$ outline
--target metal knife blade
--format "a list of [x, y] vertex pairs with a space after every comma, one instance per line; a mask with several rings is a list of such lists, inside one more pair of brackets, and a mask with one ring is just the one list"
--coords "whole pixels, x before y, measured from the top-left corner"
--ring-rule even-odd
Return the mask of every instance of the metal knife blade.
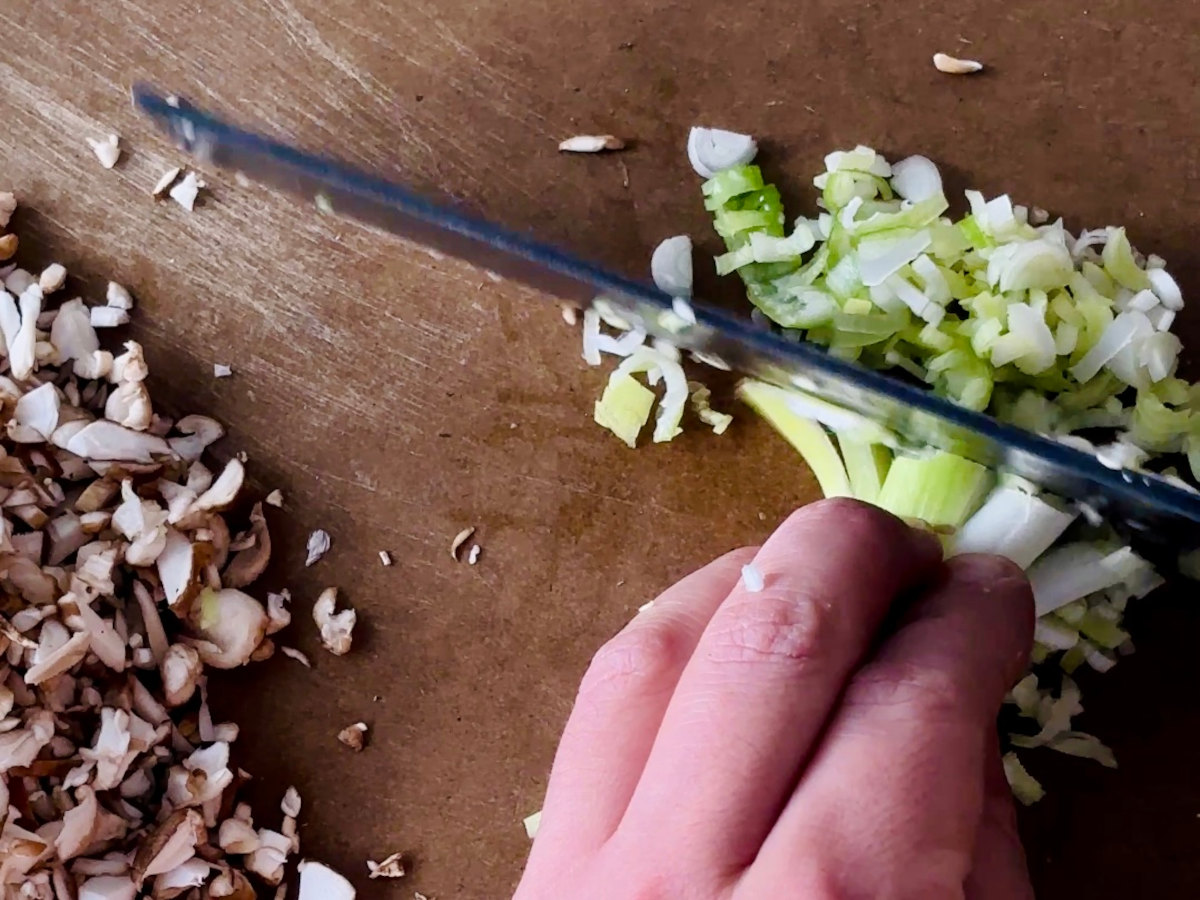
[[587, 308], [602, 297], [622, 318], [679, 347], [780, 386], [796, 387], [871, 418], [914, 446], [935, 446], [1024, 477], [1065, 498], [1081, 502], [1109, 518], [1161, 561], [1173, 561], [1180, 550], [1200, 546], [1200, 497], [1155, 476], [1106, 468], [1089, 454], [966, 409], [889, 376], [830, 356], [816, 345], [791, 342], [766, 329], [701, 304], [694, 304], [696, 322], [681, 329], [670, 298], [649, 284], [618, 275], [561, 250], [468, 214], [446, 199], [418, 194], [402, 185], [230, 124], [183, 101], [145, 86], [134, 87], [134, 104], [157, 122], [183, 149], [207, 164], [231, 170], [315, 204], [323, 211], [350, 217]]

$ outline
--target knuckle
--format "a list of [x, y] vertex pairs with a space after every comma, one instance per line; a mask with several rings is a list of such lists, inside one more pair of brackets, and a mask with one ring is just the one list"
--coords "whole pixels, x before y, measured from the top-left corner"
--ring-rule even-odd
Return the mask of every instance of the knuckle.
[[581, 697], [588, 696], [630, 693], [639, 694], [653, 693], [670, 688], [686, 661], [687, 653], [683, 638], [677, 631], [659, 624], [638, 624], [623, 631], [604, 645], [594, 656], [582, 681], [579, 693]]
[[760, 594], [752, 600], [744, 600], [731, 604], [717, 614], [710, 625], [707, 647], [709, 658], [717, 662], [803, 664], [822, 653], [829, 628], [829, 607], [808, 594], [785, 597]]
[[843, 701], [845, 706], [887, 710], [933, 724], [954, 720], [962, 717], [969, 704], [970, 691], [952, 672], [940, 667], [909, 665], [885, 665], [876, 664], [865, 669], [852, 679]]

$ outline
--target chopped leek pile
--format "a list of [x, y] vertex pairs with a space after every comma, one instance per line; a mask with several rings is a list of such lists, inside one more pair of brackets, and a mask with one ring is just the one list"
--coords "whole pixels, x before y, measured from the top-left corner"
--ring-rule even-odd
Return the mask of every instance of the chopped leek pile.
[[[867, 146], [832, 153], [814, 184], [820, 192], [816, 216], [795, 220], [789, 233], [779, 192], [751, 162], [757, 145], [748, 136], [694, 128], [688, 157], [704, 180], [702, 196], [727, 251], [714, 260], [718, 273], [740, 275], [759, 322], [793, 339], [817, 342], [839, 357], [914, 380], [956, 403], [1089, 451], [1110, 467], [1154, 471], [1193, 491], [1172, 466], [1174, 454], [1194, 479], [1200, 479], [1200, 388], [1175, 377], [1181, 343], [1170, 331], [1184, 298], [1161, 258], [1137, 254], [1121, 227], [1072, 233], [1042, 212], [968, 190], [969, 214], [953, 220], [935, 163], [916, 155], [893, 165]], [[1004, 555], [1028, 571], [1038, 606], [1032, 670], [1008, 698], [1028, 727], [1009, 735], [1004, 767], [1017, 799], [1032, 804], [1045, 793], [1015, 751], [1043, 747], [1117, 766], [1111, 751], [1094, 736], [1072, 729], [1072, 718], [1082, 712], [1079, 689], [1070, 676], [1083, 666], [1105, 673], [1134, 648], [1122, 622], [1127, 602], [1152, 592], [1164, 580], [1088, 510], [1040, 491], [1038, 486], [940, 450], [902, 451], [898, 438], [859, 415], [801, 392], [744, 379], [737, 396], [769, 422], [805, 459], [826, 496], [851, 496], [931, 526], [943, 535], [948, 554], [979, 552]], [[708, 389], [687, 380], [679, 352], [614, 314], [602, 303], [584, 315], [584, 359], [596, 366], [605, 353], [623, 358], [596, 406], [595, 420], [633, 447], [657, 404], [653, 441], [669, 441], [679, 434], [689, 395], [697, 418], [720, 435], [732, 418], [711, 408]], [[674, 315], [682, 329], [695, 320], [690, 306], [693, 242], [683, 235], [666, 239], [654, 252], [652, 274], [660, 288], [675, 298]]]

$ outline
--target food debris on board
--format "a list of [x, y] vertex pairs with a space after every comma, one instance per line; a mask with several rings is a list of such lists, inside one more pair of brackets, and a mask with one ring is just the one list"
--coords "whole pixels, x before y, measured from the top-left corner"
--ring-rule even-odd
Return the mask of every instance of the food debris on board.
[[313, 668], [308, 656], [298, 649], [293, 647], [285, 646], [281, 645], [279, 649], [286, 656], [300, 663], [307, 668]]
[[[797, 219], [789, 235], [778, 190], [751, 164], [757, 145], [751, 136], [698, 127], [689, 134], [688, 154], [727, 252], [714, 260], [719, 275], [740, 274], [758, 322], [791, 340], [814, 340], [835, 355], [926, 384], [938, 395], [1094, 454], [1104, 464], [1145, 474], [1157, 456], [1154, 475], [1192, 492], [1200, 478], [1200, 393], [1175, 374], [1182, 343], [1170, 330], [1184, 298], [1161, 258], [1134, 251], [1122, 227], [1097, 228], [1073, 234], [1041, 209], [967, 191], [971, 214], [950, 220], [938, 166], [919, 155], [891, 164], [868, 146], [832, 152], [813, 184], [820, 192], [817, 215]], [[1153, 566], [1124, 544], [1095, 511], [949, 453], [907, 454], [887, 429], [805, 392], [744, 380], [737, 395], [771, 423], [802, 454], [826, 495], [853, 496], [924, 523], [945, 537], [949, 553], [988, 552], [1007, 556], [1029, 571], [1039, 611], [1031, 673], [1013, 689], [1008, 701], [1039, 731], [1007, 735], [1008, 748], [1043, 747], [1115, 767], [1113, 753], [1096, 737], [1072, 729], [1072, 718], [1083, 710], [1072, 675], [1081, 665], [1105, 673], [1134, 648], [1123, 622], [1126, 605], [1165, 583]], [[632, 447], [657, 406], [653, 440], [667, 442], [679, 433], [689, 388], [696, 416], [720, 434], [730, 423], [709, 407], [710, 392], [697, 382], [687, 382], [676, 349], [661, 340], [648, 345], [646, 331], [598, 301], [583, 315], [583, 357], [594, 366], [607, 354], [621, 359], [595, 409], [595, 419]], [[678, 235], [656, 249], [651, 271], [661, 288], [678, 299], [690, 295], [690, 242]], [[1010, 748], [1004, 764], [1017, 799], [1033, 803], [1044, 793]], [[980, 71], [980, 63], [938, 56], [938, 68], [958, 74]], [[752, 565], [742, 571], [746, 590], [762, 590], [762, 577]], [[1181, 560], [1181, 571], [1200, 576], [1199, 552]], [[675, 309], [664, 314], [663, 328], [689, 327]], [[722, 361], [692, 355], [695, 361], [726, 369]], [[1108, 434], [1100, 445], [1077, 434]]]
[[[7, 515], [0, 517], [0, 568], [10, 591], [0, 610], [0, 702], [0, 881], [8, 897], [101, 900], [190, 896], [248, 898], [264, 887], [285, 889], [286, 864], [298, 851], [299, 793], [290, 787], [283, 798], [280, 831], [254, 823], [249, 806], [236, 802], [236, 794], [250, 776], [233, 764], [231, 752], [240, 730], [236, 724], [212, 722], [205, 671], [235, 669], [271, 655], [273, 635], [289, 622], [283, 593], [265, 605], [249, 593], [270, 556], [270, 537], [260, 504], [253, 508], [248, 527], [235, 535], [227, 512], [244, 492], [245, 472], [236, 458], [220, 466], [205, 458], [224, 428], [202, 415], [173, 420], [154, 411], [142, 347], [129, 340], [119, 356], [101, 348], [93, 313], [100, 308], [124, 313], [133, 306], [126, 290], [110, 283], [106, 307], [88, 307], [77, 298], [52, 306], [47, 297], [67, 279], [62, 266], [49, 266], [38, 279], [15, 268], [4, 273], [6, 286], [20, 284], [19, 300], [0, 290], [0, 323], [7, 374], [0, 377], [0, 397], [7, 419], [0, 459], [0, 492]], [[314, 900], [354, 896], [346, 880], [319, 864], [303, 863], [300, 875], [301, 896]], [[12, 212], [12, 195], [0, 194], [0, 219]]]
[[393, 565], [393, 560], [389, 552], [385, 550], [379, 550], [378, 554], [381, 564], [385, 567], [389, 567]]
[[179, 177], [182, 171], [180, 167], [173, 167], [162, 174], [151, 190], [151, 195], [155, 197], [159, 197], [171, 187]]
[[193, 211], [200, 191], [207, 186], [194, 172], [188, 171], [185, 176], [170, 188], [169, 195], [175, 202], [189, 212]]
[[120, 140], [118, 134], [110, 134], [102, 139], [87, 138], [87, 143], [102, 166], [106, 169], [113, 169], [119, 160], [121, 153], [119, 142]]
[[977, 73], [983, 70], [984, 66], [978, 61], [958, 58], [939, 52], [934, 55], [932, 60], [935, 67], [938, 71], [948, 74], [960, 75]]
[[365, 745], [365, 740], [368, 730], [368, 726], [362, 722], [358, 722], [343, 729], [338, 735], [338, 741], [355, 751], [361, 751]]
[[273, 489], [266, 497], [264, 501], [267, 505], [277, 508], [282, 508], [284, 504], [283, 492], [278, 489]]
[[476, 565], [478, 563], [481, 553], [481, 546], [475, 543], [470, 549], [468, 553], [467, 560], [468, 564], [472, 566]]
[[619, 151], [626, 147], [625, 141], [611, 134], [604, 135], [577, 135], [559, 142], [558, 149], [563, 152], [580, 153], [597, 153], [607, 151]]
[[319, 629], [322, 644], [326, 650], [335, 655], [342, 656], [351, 651], [353, 632], [357, 619], [356, 611], [348, 608], [340, 612], [335, 612], [337, 603], [337, 588], [329, 587], [322, 592], [314, 605], [312, 615]]
[[227, 364], [214, 363], [213, 368], [214, 377], [219, 378], [224, 378], [232, 376], [233, 370], [231, 366]]
[[367, 867], [369, 871], [369, 878], [373, 880], [381, 878], [394, 879], [405, 877], [406, 872], [402, 853], [397, 852], [390, 855], [380, 862], [376, 862], [372, 860], [367, 860]]
[[307, 543], [306, 567], [312, 566], [326, 554], [331, 546], [331, 539], [328, 533], [322, 529], [316, 529], [309, 536]]
[[476, 526], [470, 526], [459, 531], [452, 540], [450, 548], [450, 555], [453, 560], [458, 561], [461, 548], [474, 534], [476, 530]]

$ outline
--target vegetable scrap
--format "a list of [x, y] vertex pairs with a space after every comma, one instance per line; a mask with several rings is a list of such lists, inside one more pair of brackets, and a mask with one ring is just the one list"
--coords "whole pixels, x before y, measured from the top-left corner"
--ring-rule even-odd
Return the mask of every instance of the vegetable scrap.
[[983, 64], [977, 61], [957, 58], [940, 52], [933, 55], [933, 64], [938, 71], [948, 74], [960, 75], [976, 73], [984, 68]]
[[102, 166], [106, 169], [114, 168], [120, 157], [121, 153], [119, 142], [119, 136], [115, 134], [110, 134], [102, 139], [87, 138], [87, 143]]
[[568, 138], [559, 143], [558, 148], [561, 152], [584, 153], [595, 153], [607, 151], [618, 151], [624, 149], [626, 145], [622, 139], [610, 134], [604, 135], [579, 135]]

